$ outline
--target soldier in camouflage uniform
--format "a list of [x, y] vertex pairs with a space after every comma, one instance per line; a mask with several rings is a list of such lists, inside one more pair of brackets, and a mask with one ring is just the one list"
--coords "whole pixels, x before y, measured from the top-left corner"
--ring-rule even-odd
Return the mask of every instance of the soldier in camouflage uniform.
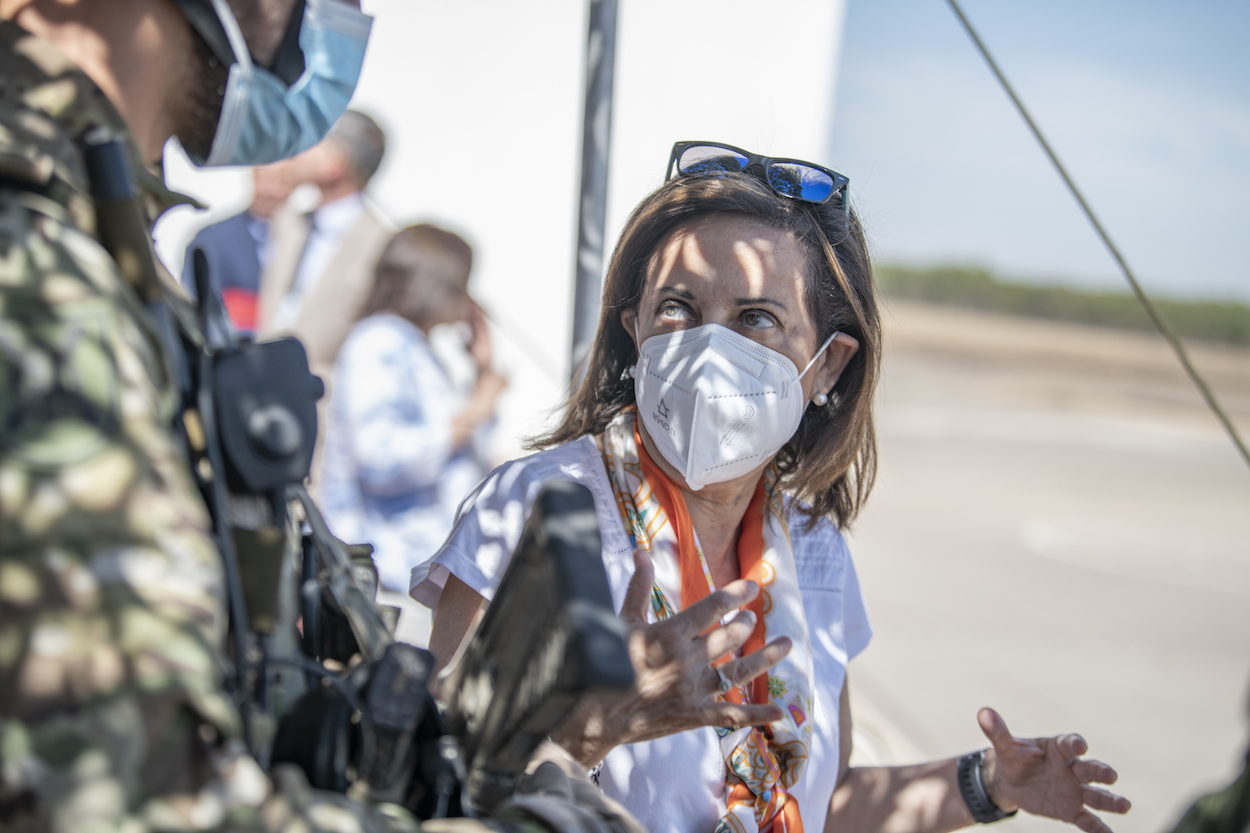
[[[0, 822], [8, 829], [95, 830], [210, 829], [225, 826], [288, 828], [299, 818], [315, 827], [370, 830], [403, 823], [402, 812], [363, 811], [340, 797], [312, 793], [296, 771], [281, 773], [276, 790], [252, 759], [238, 749], [239, 715], [222, 689], [222, 648], [225, 626], [221, 561], [209, 539], [207, 514], [169, 432], [174, 398], [162, 353], [139, 299], [142, 289], [129, 285], [94, 236], [95, 222], [79, 142], [92, 127], [128, 136], [126, 125], [102, 91], [57, 48], [8, 22], [0, 22]], [[133, 162], [151, 202], [168, 207], [175, 199], [136, 156]]]
[[[154, 217], [178, 200], [148, 168], [114, 102], [62, 51], [11, 22], [0, 21], [0, 824], [5, 830], [112, 831], [247, 829], [365, 831], [416, 829], [418, 824], [398, 806], [362, 806], [341, 796], [311, 790], [299, 769], [277, 767], [270, 778], [242, 748], [238, 714], [222, 687], [226, 621], [221, 560], [209, 539], [207, 513], [169, 430], [175, 401], [164, 354], [140, 299], [170, 288], [133, 286], [95, 237], [96, 226], [80, 142], [97, 127], [127, 139], [137, 177]], [[438, 830], [529, 829], [609, 829], [592, 796], [589, 811], [568, 802], [587, 795], [539, 786], [528, 812], [514, 808], [511, 822], [439, 822]]]

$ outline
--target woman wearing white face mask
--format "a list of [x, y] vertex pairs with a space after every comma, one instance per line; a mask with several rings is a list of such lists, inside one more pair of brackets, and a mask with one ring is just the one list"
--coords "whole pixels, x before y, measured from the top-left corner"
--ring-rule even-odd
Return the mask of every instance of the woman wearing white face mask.
[[993, 746], [981, 753], [911, 767], [847, 769], [851, 732], [846, 663], [866, 646], [871, 633], [854, 568], [839, 530], [854, 518], [871, 489], [876, 461], [872, 401], [880, 357], [881, 332], [864, 233], [846, 202], [846, 177], [811, 163], [762, 157], [714, 142], [676, 144], [667, 182], [635, 209], [608, 267], [602, 317], [585, 378], [559, 427], [539, 443], [548, 450], [500, 468], [466, 501], [452, 536], [435, 558], [413, 571], [412, 595], [437, 610], [430, 649], [444, 662], [454, 653], [497, 585], [531, 503], [545, 479], [575, 479], [593, 491], [599, 516], [605, 565], [621, 615], [631, 622], [630, 646], [638, 679], [631, 698], [586, 707], [554, 737], [652, 832], [949, 830], [1024, 810], [1075, 823], [1090, 833], [1106, 829], [1088, 808], [1125, 812], [1129, 803], [1088, 784], [1115, 781], [1111, 767], [1079, 759], [1086, 746], [1078, 736], [1016, 740], [992, 709], [977, 715]]

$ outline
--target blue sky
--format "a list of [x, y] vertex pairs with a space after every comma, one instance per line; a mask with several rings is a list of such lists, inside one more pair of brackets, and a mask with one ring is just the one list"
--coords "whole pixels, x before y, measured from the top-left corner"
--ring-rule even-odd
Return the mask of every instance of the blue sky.
[[[1229, 2], [1116, 2], [1101, 0], [963, 0], [962, 6], [1146, 287], [1163, 296], [1250, 299], [1250, 4]], [[918, 264], [948, 262], [985, 265], [1020, 280], [1063, 280], [1091, 287], [1119, 288], [1122, 278], [944, 0], [849, 0], [828, 162], [852, 179], [852, 192], [880, 258]]]

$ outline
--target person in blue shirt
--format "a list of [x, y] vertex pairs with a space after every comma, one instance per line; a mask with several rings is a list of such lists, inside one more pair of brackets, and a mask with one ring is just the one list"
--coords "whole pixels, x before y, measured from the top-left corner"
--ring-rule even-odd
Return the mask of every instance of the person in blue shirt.
[[203, 251], [207, 259], [210, 277], [215, 288], [220, 292], [231, 324], [241, 333], [254, 333], [257, 329], [258, 296], [261, 276], [268, 260], [270, 219], [276, 210], [285, 203], [298, 182], [295, 168], [287, 161], [253, 168], [254, 193], [252, 201], [247, 210], [201, 229], [188, 247], [181, 280], [191, 295], [195, 293], [192, 253], [198, 249]]
[[[450, 532], [457, 505], [489, 469], [482, 452], [483, 439], [507, 380], [492, 368], [490, 343], [484, 316], [467, 291], [473, 252], [462, 237], [425, 223], [399, 230], [385, 247], [377, 265], [371, 293], [338, 356], [329, 410], [321, 488], [324, 513], [335, 535], [347, 541], [372, 543], [383, 586], [406, 595], [411, 569], [431, 556]], [[473, 381], [459, 386], [431, 347], [429, 335], [437, 326], [465, 324], [471, 336], [467, 347], [476, 371]]]

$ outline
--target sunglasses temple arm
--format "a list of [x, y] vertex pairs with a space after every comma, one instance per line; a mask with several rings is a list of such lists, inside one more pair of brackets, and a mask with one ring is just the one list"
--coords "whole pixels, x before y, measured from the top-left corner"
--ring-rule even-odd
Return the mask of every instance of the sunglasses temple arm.
[[841, 190], [841, 199], [844, 216], [844, 231], [849, 234], [850, 230], [849, 193], [849, 186], [844, 186]]

